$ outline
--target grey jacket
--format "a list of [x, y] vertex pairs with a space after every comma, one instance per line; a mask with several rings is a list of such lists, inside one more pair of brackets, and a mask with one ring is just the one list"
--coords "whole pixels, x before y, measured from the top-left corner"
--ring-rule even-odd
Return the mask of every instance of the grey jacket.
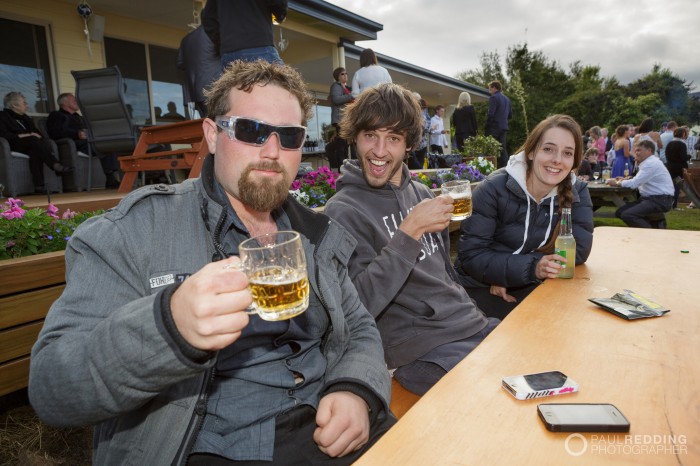
[[[511, 157], [507, 167], [493, 173], [473, 191], [473, 215], [461, 223], [461, 231], [455, 267], [466, 287], [485, 287], [493, 284], [509, 288], [523, 286], [540, 282], [535, 275], [535, 267], [545, 253], [535, 251], [547, 242], [558, 222], [558, 197], [554, 188], [539, 204], [528, 194], [526, 187], [524, 154], [520, 153]], [[576, 242], [576, 264], [584, 263], [590, 254], [593, 238], [593, 217], [592, 202], [585, 182], [579, 180], [572, 173], [573, 189], [572, 218], [573, 232]]]
[[[199, 362], [185, 355], [166, 329], [161, 309], [168, 286], [156, 287], [162, 283], [182, 278], [179, 274], [194, 273], [214, 258], [218, 227], [224, 208], [212, 199], [201, 178], [173, 186], [155, 185], [131, 193], [114, 209], [81, 225], [66, 249], [67, 287], [50, 311], [32, 352], [29, 391], [31, 404], [44, 422], [60, 426], [95, 425], [93, 464], [146, 465], [183, 464], [206, 411], [206, 389], [217, 354]], [[363, 385], [379, 398], [388, 412], [390, 380], [382, 358], [381, 342], [373, 320], [361, 303], [345, 268], [356, 242], [336, 223], [301, 206], [289, 198], [284, 207], [293, 227], [314, 245], [315, 270], [308, 270], [310, 286], [327, 310], [329, 323], [320, 348], [327, 360], [325, 386], [349, 381]], [[202, 178], [211, 178], [211, 162], [206, 161]]]
[[403, 180], [399, 188], [389, 184], [382, 188], [372, 188], [365, 182], [357, 160], [346, 160], [343, 166], [344, 173], [337, 182], [338, 191], [327, 204], [325, 212], [344, 226], [359, 240], [350, 262], [350, 275], [364, 304], [375, 318], [382, 337], [387, 364], [393, 369], [414, 361], [439, 345], [470, 337], [485, 328], [487, 320], [459, 283], [449, 259], [449, 235], [446, 228], [441, 234], [426, 234], [418, 241], [398, 229], [402, 220], [420, 200], [434, 197], [426, 186], [410, 180], [409, 169], [403, 164]]
[[342, 110], [345, 105], [353, 100], [353, 97], [351, 93], [345, 93], [342, 84], [336, 80], [330, 87], [329, 98], [332, 104], [331, 113], [331, 123], [334, 124], [339, 123], [342, 117]]

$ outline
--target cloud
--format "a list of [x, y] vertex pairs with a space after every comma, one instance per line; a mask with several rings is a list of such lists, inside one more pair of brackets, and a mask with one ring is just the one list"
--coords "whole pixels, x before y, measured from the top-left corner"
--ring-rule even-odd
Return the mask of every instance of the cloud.
[[547, 58], [557, 61], [566, 71], [577, 59], [584, 65], [600, 65], [602, 77], [616, 76], [623, 85], [640, 78], [652, 70], [653, 64], [660, 64], [700, 88], [700, 63], [697, 59], [700, 34], [697, 19], [700, 15], [700, 3], [686, 0], [665, 0], [662, 4], [655, 0], [618, 1], [614, 0], [569, 0], [535, 3], [528, 0], [489, 0], [481, 2], [465, 2], [461, 0], [387, 0], [380, 2], [364, 0], [329, 0], [345, 9], [382, 24], [385, 30], [378, 32], [378, 40], [358, 43], [364, 47], [370, 47], [379, 52], [449, 76], [464, 70], [478, 68], [482, 53], [496, 51], [504, 59], [508, 47], [527, 42], [530, 51], [542, 51]]

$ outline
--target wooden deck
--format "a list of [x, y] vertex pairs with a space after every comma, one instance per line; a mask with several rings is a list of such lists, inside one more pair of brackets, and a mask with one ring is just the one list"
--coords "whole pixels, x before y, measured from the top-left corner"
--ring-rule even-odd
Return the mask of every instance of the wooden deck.
[[[62, 212], [69, 207], [72, 211], [81, 212], [92, 211], [102, 209], [108, 209], [117, 205], [126, 195], [126, 193], [118, 193], [116, 189], [108, 190], [94, 190], [90, 192], [73, 192], [58, 194], [51, 194], [50, 201]], [[24, 208], [46, 208], [49, 202], [46, 195], [31, 195], [19, 197], [25, 203]]]

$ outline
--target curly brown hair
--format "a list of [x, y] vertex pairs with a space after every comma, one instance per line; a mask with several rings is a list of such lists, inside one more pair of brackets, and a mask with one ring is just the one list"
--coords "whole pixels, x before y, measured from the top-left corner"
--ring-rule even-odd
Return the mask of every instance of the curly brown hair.
[[210, 88], [204, 91], [207, 101], [207, 113], [212, 118], [221, 115], [225, 115], [230, 109], [228, 97], [231, 89], [235, 88], [249, 93], [255, 85], [264, 86], [271, 84], [276, 85], [290, 92], [298, 101], [302, 110], [302, 125], [305, 125], [312, 115], [315, 100], [309, 92], [303, 79], [299, 72], [287, 65], [267, 62], [263, 60], [248, 62], [237, 60], [228, 65], [221, 77], [212, 84]]

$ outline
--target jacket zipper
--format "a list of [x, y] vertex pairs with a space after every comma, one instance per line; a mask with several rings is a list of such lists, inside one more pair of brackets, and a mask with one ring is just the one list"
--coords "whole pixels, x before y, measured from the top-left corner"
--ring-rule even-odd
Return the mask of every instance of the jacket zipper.
[[195, 424], [193, 429], [188, 429], [188, 434], [190, 438], [187, 443], [183, 451], [183, 455], [178, 463], [186, 466], [188, 463], [190, 455], [203, 424], [206, 414], [209, 393], [209, 389], [215, 377], [216, 371], [215, 366], [207, 372], [209, 372], [208, 376], [205, 374], [202, 390], [197, 401], [196, 402], [192, 418], [190, 421], [190, 426], [194, 422]]

